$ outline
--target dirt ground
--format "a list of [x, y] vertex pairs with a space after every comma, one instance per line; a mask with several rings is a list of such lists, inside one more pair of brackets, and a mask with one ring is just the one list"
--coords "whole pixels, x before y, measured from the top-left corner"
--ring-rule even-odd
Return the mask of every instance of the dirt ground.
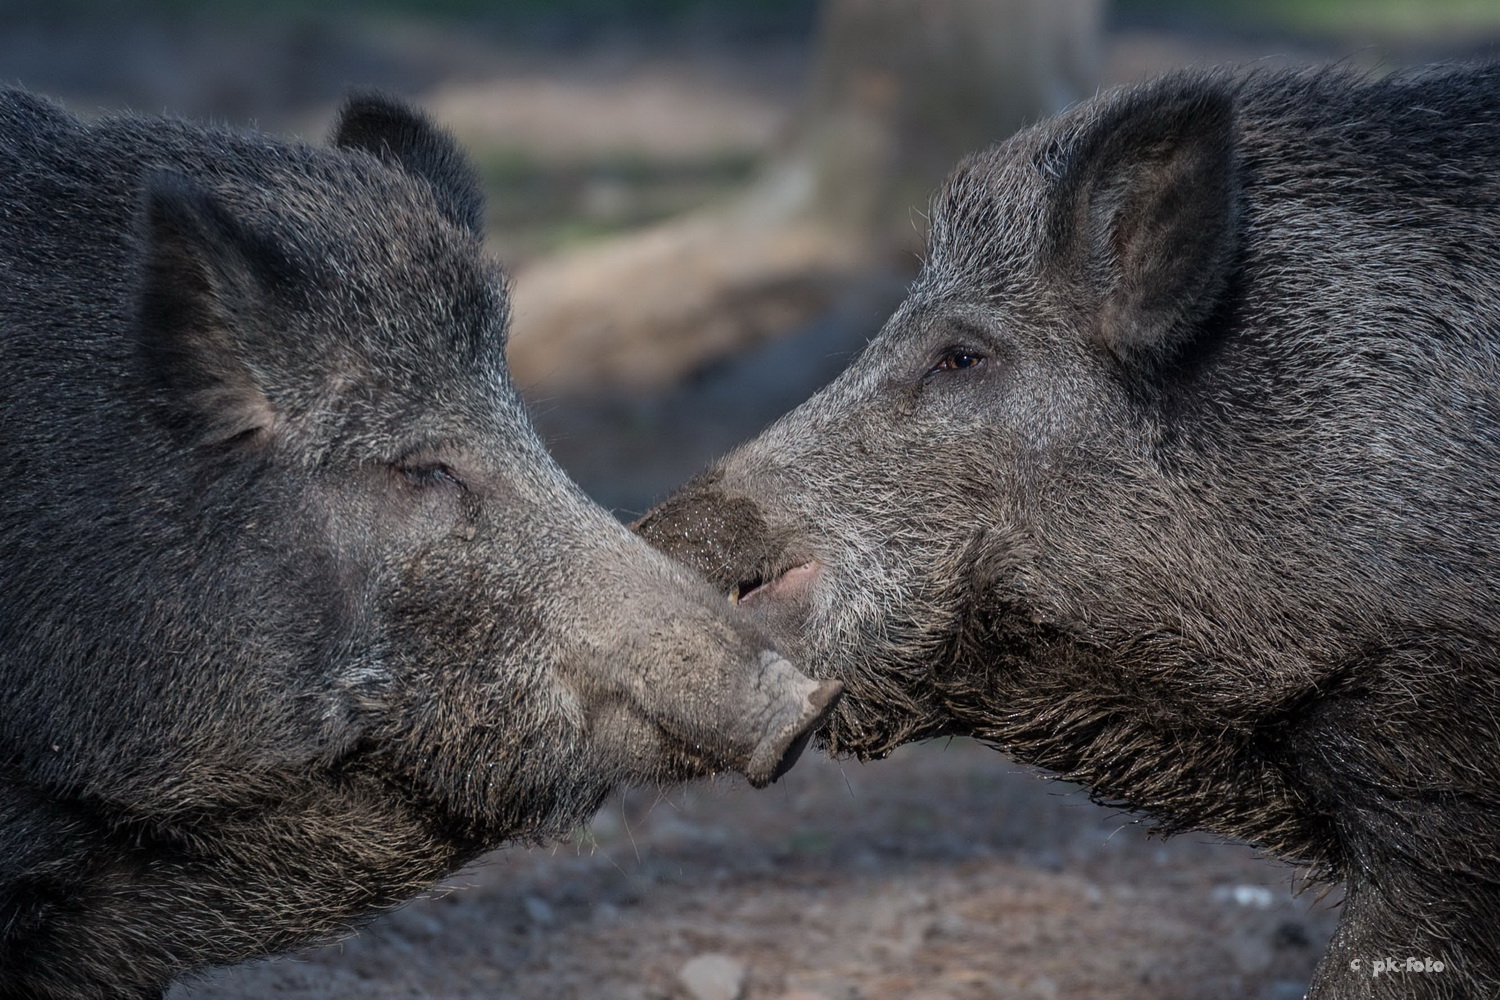
[[[813, 753], [769, 791], [754, 792], [737, 779], [619, 795], [567, 844], [499, 850], [437, 890], [330, 947], [228, 970], [174, 989], [171, 1000], [486, 998], [569, 1000], [908, 1000], [1240, 998], [1286, 1000], [1300, 995], [1334, 924], [1337, 895], [1293, 894], [1293, 873], [1238, 846], [1198, 838], [1152, 839], [1141, 826], [972, 742], [914, 746], [873, 765], [833, 761]], [[517, 144], [545, 169], [616, 150], [627, 139], [701, 163], [757, 153], [772, 145], [792, 114], [806, 67], [806, 45], [668, 57], [624, 48], [536, 58], [513, 52], [495, 59], [476, 41], [436, 37], [402, 48], [310, 29], [280, 46], [288, 73], [270, 73], [232, 44], [188, 44], [172, 33], [141, 29], [148, 69], [106, 61], [83, 40], [57, 50], [44, 34], [0, 40], [1, 75], [66, 98], [74, 109], [126, 105], [259, 120], [267, 127], [316, 136], [325, 126], [337, 91], [347, 79], [375, 80], [419, 96], [474, 149]], [[899, 282], [852, 290], [806, 328], [650, 397], [534, 398], [540, 425], [564, 464], [594, 496], [624, 514], [639, 512], [665, 490], [814, 390], [871, 334], [900, 293]], [[1112, 37], [1106, 79], [1138, 80], [1175, 64], [1348, 55], [1280, 41], [1206, 39], [1137, 31]], [[619, 194], [588, 176], [574, 193], [608, 221]], [[194, 104], [185, 79], [200, 71], [222, 75], [221, 93]], [[496, 249], [520, 265], [546, 240], [500, 238]], [[1384, 53], [1355, 48], [1349, 58], [1373, 63]]]
[[[970, 741], [910, 746], [887, 761], [861, 765], [811, 754], [771, 789], [757, 793], [735, 778], [661, 792], [638, 790], [616, 797], [570, 844], [500, 851], [449, 883], [456, 888], [411, 903], [340, 945], [234, 969], [172, 993], [172, 1000], [500, 998], [603, 1000], [989, 1000], [993, 998], [1164, 1000], [1213, 997], [1288, 1000], [1300, 996], [1337, 913], [1311, 891], [1293, 898], [1290, 870], [1257, 858], [1246, 848], [1188, 836], [1162, 841], [1121, 816]], [[693, 993], [680, 975], [689, 962], [722, 955], [730, 975]]]

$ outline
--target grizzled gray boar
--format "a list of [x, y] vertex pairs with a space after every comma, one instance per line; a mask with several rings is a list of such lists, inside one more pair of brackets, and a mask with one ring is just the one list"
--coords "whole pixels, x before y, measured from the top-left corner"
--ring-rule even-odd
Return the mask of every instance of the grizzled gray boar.
[[825, 734], [829, 748], [875, 758], [911, 739], [965, 733], [1089, 787], [1100, 801], [1148, 813], [1168, 832], [1199, 828], [1242, 839], [1347, 887], [1339, 929], [1314, 981], [1314, 996], [1500, 996], [1500, 170], [1500, 69], [1448, 68], [1375, 81], [1340, 72], [1177, 75], [1091, 100], [963, 162], [936, 201], [926, 261], [909, 297], [860, 357], [834, 383], [649, 513], [637, 526], [646, 538], [701, 570], [772, 630], [782, 650], [849, 687]]
[[679, 779], [730, 766], [763, 785], [788, 765], [839, 689], [801, 676], [704, 583], [633, 536], [566, 479], [534, 435], [505, 369], [506, 287], [482, 252], [482, 202], [474, 175], [449, 138], [413, 111], [379, 96], [351, 100], [327, 150], [164, 119], [119, 117], [85, 125], [45, 101], [14, 90], [0, 94], [0, 455], [6, 486], [0, 498], [0, 998], [159, 996], [176, 973], [318, 941], [403, 900], [502, 840], [543, 836], [586, 818], [615, 783]]

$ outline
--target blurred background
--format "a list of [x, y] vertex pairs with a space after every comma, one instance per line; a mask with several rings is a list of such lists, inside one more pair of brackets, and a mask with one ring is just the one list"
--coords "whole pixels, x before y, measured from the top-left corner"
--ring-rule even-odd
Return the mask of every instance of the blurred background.
[[[220, 120], [320, 142], [346, 88], [378, 86], [421, 103], [466, 146], [490, 191], [490, 245], [514, 278], [511, 364], [553, 451], [592, 495], [626, 518], [815, 391], [876, 331], [917, 269], [929, 196], [958, 158], [1105, 86], [1138, 81], [1182, 65], [1345, 63], [1377, 74], [1439, 60], [1493, 57], [1500, 39], [1500, 0], [367, 0], [221, 0], [0, 0], [0, 78], [54, 97], [84, 117], [125, 108]], [[620, 998], [624, 1000], [966, 1000], [970, 998], [1298, 998], [1333, 924], [1339, 894], [1296, 893], [1292, 871], [1208, 838], [1151, 839], [1140, 826], [971, 742], [913, 746], [869, 766], [812, 756], [766, 793], [729, 781], [618, 796], [566, 845], [502, 850], [440, 890], [329, 948], [225, 972], [173, 991], [172, 998]]]

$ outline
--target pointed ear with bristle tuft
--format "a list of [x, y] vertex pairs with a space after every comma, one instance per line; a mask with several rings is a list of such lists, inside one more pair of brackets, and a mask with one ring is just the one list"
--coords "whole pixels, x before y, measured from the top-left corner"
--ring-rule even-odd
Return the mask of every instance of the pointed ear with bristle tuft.
[[1063, 154], [1049, 228], [1052, 260], [1063, 268], [1063, 280], [1079, 290], [1079, 300], [1091, 312], [1097, 341], [1123, 362], [1141, 362], [1170, 356], [1192, 337], [1196, 326], [1214, 311], [1232, 276], [1237, 253], [1240, 182], [1236, 149], [1234, 100], [1227, 83], [1177, 78], [1137, 91], [1118, 100], [1076, 134]]
[[285, 271], [285, 265], [263, 239], [245, 231], [211, 196], [179, 172], [161, 171], [148, 177], [144, 210], [140, 286], [137, 308], [139, 348], [144, 365], [159, 393], [166, 423], [192, 445], [262, 440], [272, 431], [276, 414], [243, 355], [245, 346], [241, 320], [257, 313], [256, 298], [266, 275]]
[[452, 137], [418, 111], [390, 96], [378, 93], [356, 93], [347, 99], [332, 136], [332, 144], [340, 148], [364, 150], [428, 183], [441, 211], [456, 224], [482, 236], [484, 229], [484, 196], [476, 173]]

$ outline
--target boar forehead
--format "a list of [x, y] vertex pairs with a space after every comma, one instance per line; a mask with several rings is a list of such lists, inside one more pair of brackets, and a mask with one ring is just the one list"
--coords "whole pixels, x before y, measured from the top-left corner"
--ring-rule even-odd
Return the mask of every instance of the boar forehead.
[[353, 190], [291, 183], [286, 196], [294, 208], [303, 197], [346, 205], [349, 211], [311, 236], [277, 215], [267, 236], [291, 250], [299, 273], [279, 289], [292, 306], [311, 298], [310, 316], [327, 322], [326, 338], [306, 345], [364, 360], [372, 367], [414, 375], [421, 370], [448, 365], [482, 368], [491, 373], [501, 369], [509, 304], [505, 285], [497, 266], [485, 259], [477, 239], [441, 220], [431, 206], [431, 196], [400, 177], [382, 179], [356, 169]]
[[[238, 318], [255, 344], [250, 362], [272, 405], [285, 415], [294, 444], [312, 462], [343, 450], [347, 459], [398, 459], [402, 452], [479, 439], [488, 450], [533, 451], [534, 437], [503, 359], [509, 310], [508, 290], [498, 267], [484, 256], [479, 239], [440, 218], [425, 187], [361, 153], [346, 153], [349, 162], [281, 177], [276, 194], [281, 213], [268, 213], [245, 202], [247, 189], [230, 177], [216, 193], [230, 210], [253, 221], [276, 263], [263, 312]], [[304, 215], [319, 224], [298, 225]], [[331, 203], [346, 210], [328, 212]]]
[[943, 300], [955, 297], [993, 303], [1014, 303], [1038, 298], [1045, 285], [1044, 257], [1048, 208], [1057, 178], [1050, 151], [1057, 148], [1057, 139], [1048, 140], [1046, 134], [1034, 128], [963, 160], [933, 201], [930, 214], [932, 220], [924, 266], [913, 288], [913, 299]]

